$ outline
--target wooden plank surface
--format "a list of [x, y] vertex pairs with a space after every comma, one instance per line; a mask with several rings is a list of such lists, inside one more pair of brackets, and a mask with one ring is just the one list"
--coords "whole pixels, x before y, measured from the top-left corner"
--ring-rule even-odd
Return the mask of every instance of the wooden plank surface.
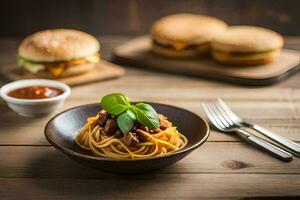
[[[26, 199], [28, 197], [33, 200], [38, 199], [118, 199], [132, 199], [136, 200], [145, 199], [193, 199], [197, 200], [203, 198], [234, 199], [239, 199], [243, 197], [251, 199], [256, 199], [265, 198], [274, 199], [274, 196], [296, 199], [300, 194], [299, 188], [300, 186], [300, 175], [240, 174], [177, 174], [167, 175], [156, 174], [150, 175], [131, 177], [116, 177], [112, 179], [58, 179], [4, 178], [0, 178], [0, 194], [3, 199], [17, 199], [21, 196]], [[288, 185], [288, 187], [283, 186], [283, 184]]]
[[[220, 133], [213, 130], [208, 142], [181, 161], [175, 165], [152, 174], [131, 177], [106, 174], [87, 168], [76, 163], [49, 145], [44, 138], [43, 129], [45, 124], [51, 116], [39, 118], [23, 118], [8, 109], [4, 102], [0, 99], [0, 196], [4, 199], [17, 199], [21, 197], [27, 199], [140, 199], [197, 199], [204, 197], [224, 199], [259, 198], [289, 197], [297, 199], [300, 195], [300, 159], [296, 158], [291, 162], [285, 163], [271, 157], [233, 136]], [[137, 101], [152, 101], [170, 104], [188, 109], [202, 116], [201, 102], [210, 102], [219, 97], [223, 98], [235, 112], [247, 119], [260, 124], [296, 141], [300, 141], [300, 78], [299, 74], [286, 81], [270, 87], [256, 87], [248, 88], [193, 78], [150, 71], [144, 71], [132, 68], [128, 68], [125, 76], [121, 78], [72, 88], [72, 93], [60, 111], [83, 104], [97, 102], [105, 94], [111, 92], [124, 92]], [[14, 40], [0, 40], [0, 65], [13, 59], [18, 42]], [[103, 54], [105, 59], [109, 59], [113, 47], [128, 39], [128, 37], [103, 37]], [[288, 44], [295, 49], [300, 49], [300, 40], [292, 38]]]
[[[239, 174], [247, 174], [251, 173], [264, 174], [300, 174], [300, 159], [296, 159], [292, 162], [284, 163], [245, 143], [231, 142], [210, 142], [205, 144], [177, 164], [162, 170], [157, 171], [158, 174], [194, 174], [199, 173], [203, 174], [210, 173]], [[54, 148], [49, 146], [15, 146], [12, 150], [12, 146], [0, 146], [0, 155], [8, 155], [3, 157], [0, 166], [0, 177], [7, 178], [19, 177], [20, 178], [63, 178], [90, 179], [113, 178], [113, 175], [103, 173], [87, 168], [76, 163]]]

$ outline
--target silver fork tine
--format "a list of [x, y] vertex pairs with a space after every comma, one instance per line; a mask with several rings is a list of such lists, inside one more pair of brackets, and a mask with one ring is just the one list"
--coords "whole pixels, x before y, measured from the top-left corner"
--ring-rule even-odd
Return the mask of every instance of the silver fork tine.
[[223, 128], [228, 128], [230, 126], [224, 118], [220, 114], [216, 109], [214, 105], [209, 105], [208, 107], [213, 115], [216, 121], [219, 121], [219, 125], [221, 123]]
[[230, 125], [234, 125], [235, 123], [233, 120], [223, 108], [217, 101], [215, 105], [216, 107], [220, 113], [224, 118]]
[[202, 104], [205, 114], [206, 112], [206, 114], [208, 118], [215, 127], [219, 129], [222, 129], [215, 120], [213, 115], [208, 108], [208, 106], [204, 103]]
[[219, 118], [223, 118], [224, 122], [225, 120], [228, 125], [227, 127], [229, 128], [237, 125], [235, 125], [235, 124], [228, 116], [225, 112], [223, 112], [225, 111], [220, 108], [219, 107], [216, 103], [214, 106], [215, 113], [217, 114]]
[[217, 102], [218, 106], [219, 104], [227, 114], [233, 121], [234, 122], [238, 123], [239, 122], [243, 120], [235, 114], [225, 103], [222, 99], [218, 98]]
[[214, 116], [220, 120], [225, 127], [229, 127], [230, 125], [226, 120], [225, 118], [224, 120], [224, 118], [218, 110], [214, 105], [211, 105], [210, 108], [214, 114]]
[[220, 127], [219, 123], [215, 120], [215, 118], [210, 109], [209, 106], [204, 103], [202, 104], [203, 106], [203, 108], [207, 116], [214, 126], [220, 130], [222, 130], [224, 126], [222, 123]]

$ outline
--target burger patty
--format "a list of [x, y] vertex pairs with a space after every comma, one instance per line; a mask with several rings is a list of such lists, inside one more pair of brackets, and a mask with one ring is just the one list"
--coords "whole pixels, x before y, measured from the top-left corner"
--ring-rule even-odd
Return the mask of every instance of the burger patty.
[[257, 52], [233, 52], [235, 51], [231, 52], [228, 52], [220, 50], [213, 50], [213, 51], [229, 55], [230, 56], [246, 56], [255, 55], [268, 53], [274, 51], [274, 50], [259, 51]]
[[184, 50], [188, 50], [188, 49], [192, 50], [190, 49], [194, 50], [198, 49], [201, 46], [209, 46], [209, 45], [208, 41], [207, 43], [199, 44], [189, 44], [185, 46], [185, 47], [181, 49], [177, 49], [171, 44], [162, 44], [158, 42], [155, 40], [153, 40], [153, 43], [156, 45], [162, 46], [162, 47], [174, 50], [179, 50], [177, 51]]

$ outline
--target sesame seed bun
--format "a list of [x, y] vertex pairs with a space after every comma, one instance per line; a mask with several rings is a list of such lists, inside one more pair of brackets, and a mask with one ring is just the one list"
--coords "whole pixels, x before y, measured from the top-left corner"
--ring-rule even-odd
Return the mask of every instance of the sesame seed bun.
[[[151, 34], [152, 38], [155, 42], [164, 46], [168, 45], [178, 52], [174, 54], [178, 55], [182, 53], [181, 57], [185, 57], [184, 55], [197, 55], [196, 50], [192, 53], [186, 53], [192, 50], [186, 50], [189, 46], [200, 45], [205, 44], [210, 42], [213, 37], [223, 31], [227, 26], [224, 22], [220, 20], [215, 18], [202, 15], [188, 14], [176, 14], [174, 15], [167, 16], [155, 22], [151, 29]], [[161, 51], [155, 51], [156, 46], [153, 46], [155, 52], [160, 54]], [[160, 55], [165, 55], [164, 53]]]
[[91, 35], [81, 31], [69, 29], [54, 29], [52, 30], [47, 30], [38, 32], [31, 35], [25, 38], [21, 43], [19, 47], [18, 54], [22, 57], [32, 61], [39, 62], [49, 62], [64, 61], [81, 58], [95, 53], [99, 51], [100, 46], [97, 40]]

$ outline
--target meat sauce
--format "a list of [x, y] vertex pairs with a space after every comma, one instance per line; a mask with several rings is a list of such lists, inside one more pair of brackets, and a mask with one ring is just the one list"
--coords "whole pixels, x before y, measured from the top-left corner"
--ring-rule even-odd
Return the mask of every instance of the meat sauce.
[[22, 99], [42, 99], [49, 98], [61, 95], [64, 91], [60, 89], [54, 87], [46, 86], [27, 86], [29, 87], [24, 87], [20, 88], [10, 91], [7, 95], [11, 97]]

